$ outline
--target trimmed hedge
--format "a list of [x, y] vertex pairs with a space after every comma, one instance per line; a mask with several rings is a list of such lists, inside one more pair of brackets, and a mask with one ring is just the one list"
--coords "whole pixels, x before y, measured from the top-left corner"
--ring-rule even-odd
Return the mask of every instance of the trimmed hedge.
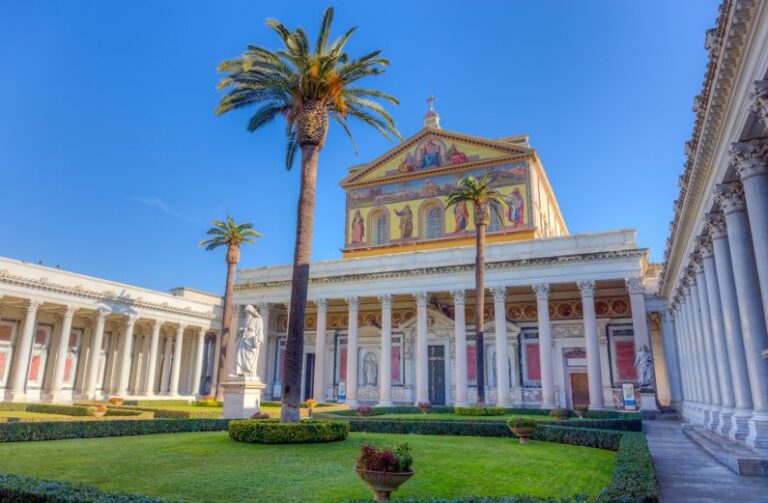
[[55, 481], [50, 481], [29, 477], [0, 473], [0, 501], [14, 503], [26, 503], [30, 502], [43, 503], [76, 503], [80, 502], [101, 503], [161, 503], [169, 501], [150, 497], [113, 492], [104, 492], [95, 488]]
[[229, 434], [232, 439], [239, 442], [273, 444], [308, 443], [321, 443], [345, 440], [348, 436], [350, 429], [349, 423], [345, 421], [315, 420], [304, 420], [298, 423], [280, 423], [276, 420], [234, 420], [229, 423]]
[[149, 420], [72, 421], [0, 423], [0, 442], [10, 442], [108, 437], [188, 432], [225, 431], [230, 420], [226, 419], [147, 419]]
[[192, 401], [181, 399], [161, 399], [159, 400], [125, 400], [123, 405], [128, 406], [159, 406], [182, 405], [190, 405]]
[[454, 409], [454, 413], [458, 415], [473, 416], [494, 416], [507, 414], [507, 410], [503, 407], [477, 406], [463, 406], [465, 407], [456, 406]]
[[547, 425], [566, 426], [576, 428], [582, 428], [637, 432], [642, 431], [642, 420], [638, 417], [632, 417], [628, 418], [602, 419], [573, 419], [557, 421], [542, 422], [541, 425]]
[[357, 432], [406, 434], [448, 435], [463, 436], [508, 437], [514, 436], [508, 428], [505, 420], [496, 421], [488, 420], [479, 421], [457, 420], [450, 421], [414, 420], [401, 420], [379, 419], [375, 417], [371, 418], [349, 418], [350, 431]]
[[604, 430], [585, 428], [578, 428], [563, 426], [550, 426], [539, 423], [533, 435], [533, 439], [549, 442], [568, 444], [617, 451], [624, 433], [620, 431]]
[[653, 462], [645, 435], [641, 433], [632, 432], [623, 434], [617, 453], [615, 466], [611, 484], [602, 491], [596, 500], [601, 503], [616, 502], [622, 502], [655, 503], [659, 501], [658, 483]]
[[80, 417], [89, 415], [87, 407], [81, 406], [61, 405], [37, 403], [26, 404], [26, 411], [30, 412], [51, 414], [71, 416]]
[[27, 403], [0, 402], [0, 411], [25, 411]]

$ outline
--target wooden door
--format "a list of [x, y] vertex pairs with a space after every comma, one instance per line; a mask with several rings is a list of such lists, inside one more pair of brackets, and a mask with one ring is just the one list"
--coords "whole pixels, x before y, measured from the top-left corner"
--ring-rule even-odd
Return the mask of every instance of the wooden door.
[[428, 351], [429, 397], [429, 402], [433, 405], [445, 405], [445, 350], [444, 346], [429, 346]]
[[570, 373], [571, 395], [572, 407], [587, 407], [589, 404], [589, 390], [587, 373]]
[[307, 353], [304, 366], [305, 372], [303, 400], [306, 400], [313, 397], [314, 379], [314, 373], [315, 353]]

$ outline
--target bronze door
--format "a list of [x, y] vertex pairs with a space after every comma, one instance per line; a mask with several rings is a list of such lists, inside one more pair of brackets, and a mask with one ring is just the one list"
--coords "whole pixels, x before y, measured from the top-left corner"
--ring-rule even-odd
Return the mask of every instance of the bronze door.
[[574, 407], [587, 407], [589, 404], [589, 394], [588, 377], [586, 373], [570, 373], [572, 406]]

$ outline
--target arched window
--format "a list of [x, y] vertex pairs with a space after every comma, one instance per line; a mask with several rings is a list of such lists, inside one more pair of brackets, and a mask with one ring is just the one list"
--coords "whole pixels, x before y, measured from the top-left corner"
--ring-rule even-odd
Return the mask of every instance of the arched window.
[[389, 242], [389, 221], [387, 213], [384, 211], [379, 211], [373, 214], [370, 228], [372, 229], [371, 234], [372, 245], [381, 245]]
[[427, 209], [425, 216], [425, 239], [432, 239], [442, 237], [444, 233], [443, 225], [444, 221], [444, 217], [442, 208], [438, 206], [432, 206]]

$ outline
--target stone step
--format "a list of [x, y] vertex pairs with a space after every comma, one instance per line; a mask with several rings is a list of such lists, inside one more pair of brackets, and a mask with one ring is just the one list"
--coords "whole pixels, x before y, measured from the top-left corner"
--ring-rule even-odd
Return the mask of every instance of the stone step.
[[665, 421], [680, 421], [681, 419], [679, 413], [672, 411], [662, 411], [656, 415], [656, 420]]
[[738, 443], [730, 439], [725, 438], [701, 426], [686, 424], [681, 425], [685, 434], [694, 442], [700, 446], [711, 455], [738, 475], [747, 476], [768, 477], [768, 452], [763, 452]]

